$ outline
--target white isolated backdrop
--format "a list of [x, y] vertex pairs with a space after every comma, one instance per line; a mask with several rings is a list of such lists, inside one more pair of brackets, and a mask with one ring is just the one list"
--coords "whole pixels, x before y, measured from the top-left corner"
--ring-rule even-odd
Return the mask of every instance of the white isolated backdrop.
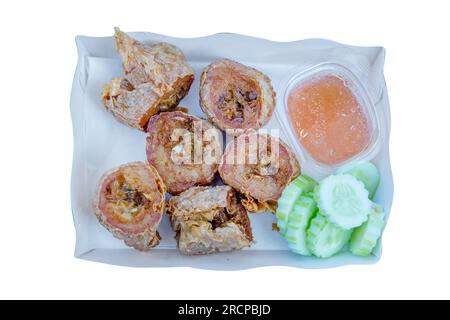
[[[450, 154], [448, 147], [450, 108], [448, 94], [448, 76], [450, 72], [449, 9], [448, 1], [322, 1], [182, 1], [160, 2], [126, 1], [87, 1], [65, 2], [44, 0], [40, 1], [17, 1], [1, 4], [0, 19], [2, 42], [0, 56], [2, 99], [2, 116], [0, 122], [2, 181], [0, 188], [2, 204], [0, 242], [0, 298], [310, 298], [450, 298], [450, 274], [449, 238], [450, 212], [448, 204], [448, 190]], [[387, 52], [385, 70], [391, 108], [392, 124], [390, 151], [395, 184], [394, 201], [388, 225], [383, 236], [383, 257], [377, 264], [369, 266], [349, 266], [335, 269], [307, 270], [285, 267], [266, 267], [241, 271], [223, 272], [183, 268], [135, 269], [112, 266], [74, 259], [73, 254], [75, 236], [70, 207], [70, 178], [72, 155], [72, 132], [69, 108], [70, 91], [76, 60], [75, 35], [111, 36], [112, 26], [119, 26], [126, 31], [146, 31], [180, 37], [198, 37], [220, 32], [233, 32], [279, 41], [290, 41], [308, 38], [323, 38], [359, 46], [384, 46]], [[219, 285], [211, 286], [211, 277], [223, 279]]]

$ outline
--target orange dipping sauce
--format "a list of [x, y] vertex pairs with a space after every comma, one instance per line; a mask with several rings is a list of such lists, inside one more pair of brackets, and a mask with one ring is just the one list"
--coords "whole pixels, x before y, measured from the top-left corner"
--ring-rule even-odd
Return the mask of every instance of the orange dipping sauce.
[[292, 125], [299, 141], [312, 157], [322, 163], [329, 165], [338, 164], [353, 157], [361, 152], [368, 146], [370, 139], [368, 120], [363, 108], [354, 94], [341, 78], [333, 75], [324, 75], [300, 84], [291, 91], [288, 97], [288, 110]]

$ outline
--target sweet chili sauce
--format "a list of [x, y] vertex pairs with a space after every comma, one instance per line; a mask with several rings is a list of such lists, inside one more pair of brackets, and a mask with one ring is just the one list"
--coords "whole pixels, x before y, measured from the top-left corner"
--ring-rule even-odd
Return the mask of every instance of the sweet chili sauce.
[[292, 125], [300, 142], [312, 157], [324, 164], [331, 165], [340, 163], [358, 154], [368, 146], [370, 138], [368, 120], [360, 103], [352, 91], [341, 78], [333, 75], [323, 75], [309, 80], [300, 84], [291, 91], [288, 97], [288, 110]]

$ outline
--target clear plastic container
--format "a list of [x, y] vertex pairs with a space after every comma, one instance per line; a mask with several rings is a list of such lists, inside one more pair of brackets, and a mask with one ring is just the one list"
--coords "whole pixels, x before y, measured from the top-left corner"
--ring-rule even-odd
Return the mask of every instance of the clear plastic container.
[[[277, 116], [280, 122], [287, 125], [281, 127], [288, 141], [303, 164], [307, 163], [309, 168], [321, 175], [333, 173], [339, 167], [353, 160], [370, 160], [376, 155], [379, 150], [382, 132], [381, 127], [381, 122], [374, 106], [374, 104], [371, 100], [367, 90], [355, 74], [343, 65], [335, 63], [323, 63], [307, 68], [298, 68], [288, 75], [285, 80], [283, 87], [285, 92], [281, 92], [283, 106], [278, 107]], [[288, 108], [288, 98], [292, 91], [303, 84], [307, 83], [313, 79], [329, 75], [334, 76], [344, 81], [346, 87], [348, 87], [357, 100], [362, 109], [363, 113], [367, 120], [368, 130], [369, 135], [367, 144], [362, 151], [345, 160], [332, 164], [324, 163], [318, 160], [302, 145], [291, 120]]]

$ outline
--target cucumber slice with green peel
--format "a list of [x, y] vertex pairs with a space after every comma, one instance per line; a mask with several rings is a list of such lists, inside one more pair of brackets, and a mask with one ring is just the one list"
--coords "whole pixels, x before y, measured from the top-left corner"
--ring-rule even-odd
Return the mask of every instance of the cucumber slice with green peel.
[[306, 175], [300, 175], [291, 182], [291, 184], [293, 184], [302, 189], [302, 192], [309, 192], [313, 191], [315, 186], [318, 184], [317, 181], [310, 177]]
[[363, 162], [353, 162], [338, 169], [336, 173], [347, 173], [353, 176], [363, 183], [366, 189], [369, 193], [369, 198], [373, 199], [379, 185], [380, 181], [380, 176], [379, 171], [375, 165], [370, 162], [365, 161]]
[[346, 230], [358, 227], [366, 221], [371, 210], [371, 202], [368, 197], [368, 192], [365, 188], [362, 182], [358, 180], [353, 176], [349, 174], [338, 174], [336, 175], [331, 175], [324, 179], [320, 183], [315, 189], [315, 197], [318, 207], [321, 212], [329, 221]]
[[287, 229], [287, 224], [286, 222], [281, 220], [277, 220], [278, 233], [279, 232], [283, 237], [286, 233]]
[[299, 197], [295, 203], [292, 211], [289, 216], [289, 220], [287, 226], [287, 230], [284, 236], [288, 243], [289, 248], [294, 252], [303, 255], [308, 256], [312, 255], [306, 244], [306, 231], [309, 225], [311, 220], [317, 211], [317, 206], [315, 201], [311, 195], [305, 195]]
[[315, 180], [305, 175], [301, 175], [292, 181], [283, 191], [282, 196], [278, 200], [278, 204], [277, 209], [275, 214], [278, 220], [277, 225], [281, 234], [285, 234], [289, 215], [293, 208], [294, 204], [297, 199], [301, 194], [313, 191], [317, 183]]
[[311, 252], [306, 245], [306, 242], [298, 242], [296, 243], [288, 243], [288, 246], [291, 251], [297, 254], [304, 256], [312, 256], [312, 254]]
[[372, 211], [369, 215], [368, 220], [361, 226], [354, 230], [350, 242], [350, 250], [354, 255], [361, 256], [369, 256], [372, 252], [376, 245], [378, 240], [385, 225], [385, 215], [381, 207], [377, 204], [373, 204]]
[[282, 196], [278, 200], [278, 204], [276, 212], [276, 216], [278, 220], [287, 224], [288, 218], [289, 215], [297, 198], [301, 195], [302, 189], [293, 184], [289, 184], [283, 191]]
[[330, 222], [320, 212], [313, 218], [307, 231], [307, 235], [306, 242], [309, 249], [315, 256], [322, 258], [327, 258], [339, 253], [349, 240], [353, 230], [345, 230]]
[[299, 227], [298, 223], [302, 223], [305, 221], [305, 217], [308, 219], [317, 209], [317, 205], [315, 200], [314, 200], [313, 196], [305, 194], [301, 196], [295, 201], [293, 209], [289, 215], [288, 222], [287, 226], [295, 229]]

